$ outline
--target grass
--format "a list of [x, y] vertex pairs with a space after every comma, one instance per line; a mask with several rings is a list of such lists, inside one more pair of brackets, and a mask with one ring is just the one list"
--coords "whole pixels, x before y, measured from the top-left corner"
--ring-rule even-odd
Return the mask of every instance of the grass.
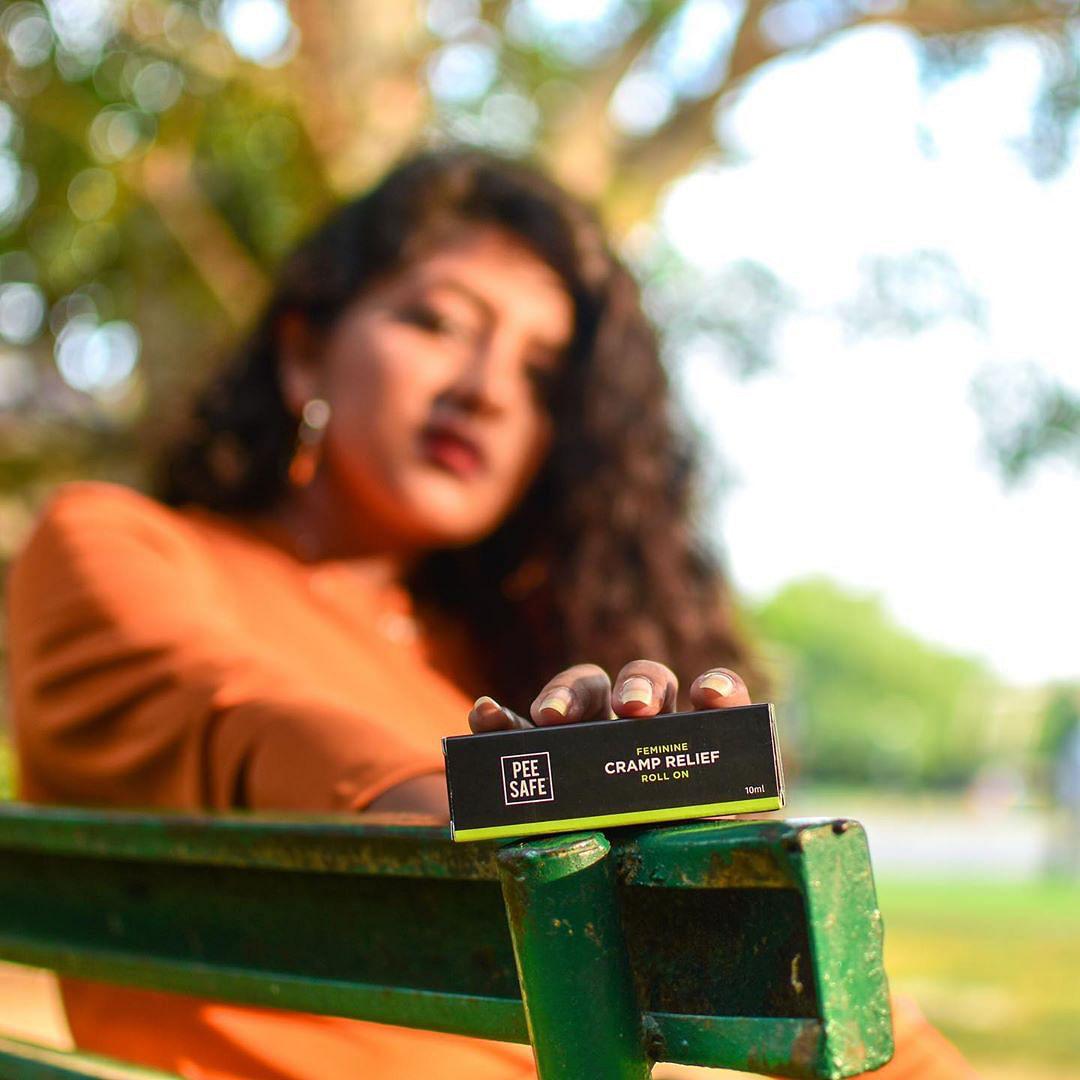
[[1080, 883], [922, 882], [887, 880], [878, 882], [878, 896], [886, 927], [885, 956], [893, 990], [913, 995], [932, 1022], [962, 1050], [977, 1069], [1020, 1078], [1054, 1077], [1058, 1080], [1080, 1080], [1080, 994], [1077, 989], [1080, 966]]
[[[878, 873], [877, 890], [885, 927], [885, 958], [892, 988], [914, 997], [931, 1021], [963, 1051], [986, 1080], [1080, 1080], [1080, 881], [981, 880], [938, 873], [932, 879]], [[979, 817], [966, 793], [894, 792], [849, 786], [817, 786], [796, 784], [786, 816], [846, 814], [858, 818], [910, 822], [931, 830], [936, 822], [966, 819], [976, 843], [993, 845], [995, 816]], [[1032, 808], [1017, 807], [1015, 813], [1038, 813]]]

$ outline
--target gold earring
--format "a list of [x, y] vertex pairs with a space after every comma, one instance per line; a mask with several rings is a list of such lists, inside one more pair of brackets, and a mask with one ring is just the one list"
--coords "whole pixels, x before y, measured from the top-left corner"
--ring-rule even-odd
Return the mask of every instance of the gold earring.
[[304, 488], [310, 485], [315, 475], [321, 456], [322, 442], [331, 414], [330, 404], [322, 398], [313, 398], [306, 402], [302, 410], [294, 452], [289, 464], [288, 473], [289, 482], [293, 487]]

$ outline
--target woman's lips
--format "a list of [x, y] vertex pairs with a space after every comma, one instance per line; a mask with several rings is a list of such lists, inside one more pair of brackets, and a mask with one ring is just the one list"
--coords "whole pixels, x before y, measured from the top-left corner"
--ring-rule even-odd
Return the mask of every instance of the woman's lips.
[[424, 455], [431, 462], [458, 476], [470, 476], [480, 471], [485, 463], [484, 455], [476, 443], [461, 433], [448, 428], [438, 427], [429, 427], [423, 430], [421, 438]]

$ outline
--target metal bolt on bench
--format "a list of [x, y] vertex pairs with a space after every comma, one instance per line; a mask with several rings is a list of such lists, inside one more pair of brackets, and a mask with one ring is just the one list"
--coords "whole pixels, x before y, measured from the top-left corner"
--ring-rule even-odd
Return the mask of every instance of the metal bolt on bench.
[[[881, 957], [882, 932], [863, 829], [850, 821], [701, 822], [661, 828], [609, 830], [503, 843], [452, 844], [446, 827], [422, 826], [386, 817], [278, 818], [99, 811], [0, 805], [0, 958], [106, 981], [534, 1045], [540, 1080], [642, 1080], [658, 1060], [741, 1069], [779, 1076], [838, 1078], [877, 1068], [892, 1055], [888, 995]], [[158, 1073], [0, 1037], [0, 1074], [7, 1080], [162, 1077]]]

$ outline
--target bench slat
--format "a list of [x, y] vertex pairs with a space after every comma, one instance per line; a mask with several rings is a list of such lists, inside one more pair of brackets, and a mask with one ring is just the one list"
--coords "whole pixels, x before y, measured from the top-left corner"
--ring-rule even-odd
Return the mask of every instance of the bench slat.
[[417, 815], [394, 814], [265, 816], [254, 814], [195, 814], [177, 811], [106, 811], [69, 807], [46, 807], [15, 802], [0, 804], [0, 849], [23, 850], [135, 860], [275, 870], [307, 870], [331, 874], [380, 875], [496, 881], [495, 846], [488, 844], [450, 844], [448, 826], [430, 824], [430, 819]]
[[93, 1080], [178, 1080], [173, 1074], [131, 1065], [95, 1055], [55, 1049], [20, 1040], [0, 1036], [0, 1075], [6, 1080], [77, 1080], [81, 1078]]
[[[241, 814], [211, 818], [13, 806], [0, 808], [0, 956], [74, 975], [238, 1001], [519, 1042], [529, 1041], [500, 868], [531, 848], [544, 861], [543, 842], [452, 845], [444, 828], [340, 819], [264, 820]], [[845, 1077], [886, 1061], [891, 1050], [887, 991], [881, 965], [881, 931], [863, 832], [854, 822], [704, 822], [652, 830], [630, 829], [577, 836], [604, 845], [605, 880], [626, 943], [612, 946], [625, 954], [649, 1055], [655, 1059], [817, 1077]], [[589, 1001], [565, 1000], [556, 1007], [566, 1011], [591, 1007]]]

